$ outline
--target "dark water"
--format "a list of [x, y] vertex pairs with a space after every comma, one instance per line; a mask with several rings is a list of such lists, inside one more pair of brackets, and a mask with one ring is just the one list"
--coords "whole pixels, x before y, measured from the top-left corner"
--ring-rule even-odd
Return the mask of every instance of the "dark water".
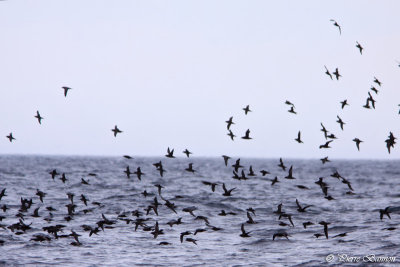
[[[0, 201], [0, 206], [6, 204], [9, 209], [5, 212], [0, 210], [0, 216], [6, 217], [1, 221], [0, 238], [5, 243], [0, 246], [0, 263], [8, 266], [17, 265], [108, 266], [156, 265], [165, 266], [326, 266], [326, 256], [331, 253], [336, 257], [331, 264], [348, 265], [339, 262], [338, 253], [362, 259], [353, 266], [366, 266], [372, 264], [363, 262], [363, 256], [373, 254], [377, 256], [396, 257], [395, 263], [373, 263], [373, 266], [400, 266], [399, 232], [398, 225], [400, 217], [400, 166], [398, 161], [335, 161], [323, 165], [317, 160], [284, 160], [286, 167], [293, 165], [293, 180], [285, 179], [288, 173], [277, 166], [279, 160], [241, 159], [247, 175], [250, 164], [257, 175], [246, 180], [232, 180], [232, 158], [227, 168], [222, 159], [192, 159], [142, 158], [130, 160], [124, 158], [98, 157], [0, 156], [0, 190], [6, 187], [6, 195]], [[7, 227], [19, 222], [20, 197], [34, 200], [28, 211], [22, 212], [25, 224], [31, 226], [27, 231], [17, 230], [12, 231]], [[136, 216], [132, 215], [134, 209], [144, 213], [139, 218], [147, 218], [146, 225], [154, 228], [156, 220], [164, 233], [155, 238], [141, 226], [135, 231]], [[69, 235], [72, 230], [79, 234], [80, 246], [73, 246], [74, 237], [56, 238], [42, 228], [58, 224], [66, 225], [58, 235]], [[81, 226], [85, 224], [95, 228], [103, 215], [114, 223], [90, 237]], [[64, 220], [68, 213], [66, 205], [71, 203], [67, 196], [68, 191], [74, 194], [75, 211], [71, 221]], [[316, 183], [319, 177], [324, 177], [329, 187], [328, 192], [335, 200], [326, 200], [321, 189]], [[134, 173], [129, 180], [123, 172], [128, 165], [132, 173], [139, 165], [145, 174], [140, 182]], [[355, 194], [347, 194], [349, 187], [336, 178], [329, 176], [336, 171], [350, 181]], [[292, 216], [293, 228], [287, 218], [278, 219], [278, 215], [274, 213], [279, 203], [283, 203], [282, 211]], [[193, 214], [208, 217], [209, 225], [181, 210], [193, 206], [197, 208]], [[66, 174], [67, 180], [64, 185], [58, 175], [53, 182], [49, 173], [53, 169]], [[199, 228], [207, 230], [196, 235], [186, 235], [182, 244], [179, 239], [181, 231], [194, 231]], [[152, 204], [156, 195], [159, 202], [158, 217], [152, 209], [146, 216], [146, 208]], [[166, 171], [163, 178], [152, 164], [161, 160]], [[254, 224], [249, 224], [246, 209], [252, 207], [255, 211]], [[379, 210], [389, 206], [391, 220], [385, 216], [380, 221]], [[303, 205], [313, 205], [305, 212], [297, 212], [296, 199]], [[30, 239], [39, 234], [51, 237], [50, 241], [39, 242]], [[229, 189], [235, 187], [231, 197], [223, 196], [222, 183]], [[277, 237], [273, 242], [273, 233], [284, 232], [289, 234], [289, 240]], [[248, 238], [239, 237], [242, 222], [246, 230], [251, 232]], [[176, 205], [177, 214], [165, 206], [165, 198]], [[324, 235], [324, 229], [320, 221], [331, 222], [328, 226], [329, 240]], [[201, 181], [218, 182], [215, 192]], [[172, 227], [166, 223], [180, 217], [183, 223]], [[36, 194], [37, 189], [46, 193], [42, 204]], [[185, 171], [190, 161], [197, 172], [193, 174]], [[222, 209], [237, 215], [218, 216]], [[80, 199], [82, 193], [89, 199], [87, 207]], [[271, 187], [271, 180], [277, 175], [280, 182]], [[155, 183], [164, 186], [160, 198]], [[315, 223], [304, 230], [302, 223], [308, 221]], [[50, 221], [44, 219], [50, 218], [48, 206], [55, 208]], [[272, 173], [263, 177], [260, 173], [261, 168]], [[187, 237], [197, 239], [197, 245], [186, 241]], [[32, 217], [33, 211], [38, 207], [40, 217]], [[145, 197], [141, 194], [144, 190], [155, 195]], [[90, 185], [81, 184], [81, 177], [89, 181]], [[296, 185], [303, 185], [310, 189], [300, 189]], [[279, 222], [286, 222], [290, 226], [280, 226]], [[213, 231], [212, 226], [223, 228], [218, 231]], [[348, 233], [343, 237], [333, 237], [342, 233]], [[397, 228], [391, 231], [384, 229], [390, 227]], [[317, 239], [313, 234], [323, 234]], [[168, 241], [170, 245], [158, 245]], [[98, 176], [88, 176], [93, 172]], [[126, 219], [134, 220], [126, 224]], [[85, 214], [84, 209], [92, 210]], [[92, 203], [99, 202], [100, 206]]]

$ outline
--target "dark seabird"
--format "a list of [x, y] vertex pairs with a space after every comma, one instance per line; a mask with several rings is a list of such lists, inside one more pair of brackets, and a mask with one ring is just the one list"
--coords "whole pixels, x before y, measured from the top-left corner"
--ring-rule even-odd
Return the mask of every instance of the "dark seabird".
[[308, 222], [304, 222], [303, 225], [304, 229], [308, 228], [306, 227], [309, 226], [313, 225], [315, 224], [309, 221]]
[[250, 164], [248, 176], [256, 176], [253, 170], [253, 168]]
[[70, 91], [72, 88], [64, 86], [64, 87], [61, 88], [64, 90], [64, 96], [66, 97], [69, 89]]
[[83, 205], [87, 206], [87, 201], [90, 199], [87, 199], [85, 195], [81, 194], [81, 198], [79, 199], [85, 204]]
[[190, 172], [194, 173], [197, 171], [193, 169], [193, 163], [189, 163], [188, 168], [187, 168], [184, 170]]
[[243, 232], [239, 235], [244, 238], [246, 237], [250, 237], [250, 235], [248, 235], [252, 232], [246, 232], [244, 228], [244, 224], [242, 224], [241, 227], [241, 232]]
[[225, 166], [228, 166], [228, 160], [231, 158], [229, 156], [223, 155], [222, 156], [224, 160]]
[[167, 149], [167, 154], [165, 156], [169, 158], [176, 158], [173, 156], [174, 150], [175, 149], [170, 150], [169, 146]]
[[301, 139], [301, 133], [299, 130], [297, 138], [293, 139], [299, 143], [303, 143], [303, 141]]
[[332, 148], [328, 145], [334, 140], [329, 140], [331, 141], [327, 141], [324, 145], [320, 145], [319, 147], [320, 149], [323, 148]]
[[331, 79], [332, 81], [333, 79], [332, 74], [331, 74], [325, 65], [324, 66], [326, 70], [325, 74], [327, 74]]
[[87, 185], [91, 185], [89, 183], [89, 181], [87, 181], [83, 178], [81, 178], [81, 184]]
[[332, 237], [333, 238], [339, 237], [343, 237], [347, 236], [347, 235], [346, 231], [345, 233], [338, 234]]
[[286, 106], [287, 105], [295, 107], [295, 105], [289, 101], [287, 99], [285, 102]]
[[337, 27], [338, 27], [340, 35], [341, 35], [341, 26], [338, 24], [336, 20], [332, 19], [330, 21], [334, 22], [333, 25]]
[[272, 187], [275, 183], [279, 182], [277, 175], [272, 181], [271, 185]]
[[134, 158], [128, 155], [123, 155], [124, 158], [128, 159], [132, 159]]
[[350, 104], [347, 103], [347, 99], [346, 99], [340, 102], [341, 103], [341, 107], [343, 110], [345, 106]]
[[274, 241], [276, 237], [284, 237], [288, 240], [289, 240], [288, 237], [289, 236], [291, 236], [286, 233], [274, 233], [273, 236], [273, 241]]
[[288, 172], [288, 176], [284, 177], [287, 179], [295, 179], [292, 175], [293, 167], [291, 166]]
[[287, 111], [290, 113], [297, 114], [297, 112], [295, 111], [293, 106], [291, 106], [291, 108]]
[[359, 44], [360, 43], [356, 41], [356, 46], [359, 50], [361, 55], [362, 55], [363, 47]]
[[354, 138], [353, 140], [356, 144], [358, 151], [360, 150], [360, 143], [363, 142], [363, 141], [358, 138]]
[[114, 137], [116, 137], [118, 133], [122, 133], [124, 131], [119, 130], [116, 124], [113, 130], [112, 128], [111, 131], [113, 131], [114, 135]]
[[157, 220], [154, 228], [154, 231], [151, 232], [152, 236], [153, 234], [154, 239], [158, 237], [158, 235], [164, 234], [162, 229], [159, 229], [158, 221]]
[[231, 192], [237, 188], [233, 188], [229, 190], [228, 191], [225, 185], [225, 183], [223, 183], [222, 187], [224, 191], [223, 196], [231, 196]]
[[338, 81], [340, 79], [338, 78], [343, 76], [339, 74], [338, 68], [336, 68], [335, 72], [332, 73], [335, 75], [335, 76]]
[[330, 159], [329, 161], [328, 156], [325, 157], [320, 159], [322, 162], [322, 164], [325, 164], [326, 162], [330, 162]]
[[197, 235], [197, 233], [205, 232], [208, 230], [201, 228], [199, 228], [195, 230], [194, 235]]
[[53, 181], [55, 177], [56, 176], [60, 174], [55, 170], [57, 169], [54, 169], [50, 172], [48, 173], [51, 174]]
[[38, 119], [39, 124], [41, 124], [41, 120], [45, 118], [41, 117], [40, 113], [39, 112], [38, 110], [36, 116], [33, 116]]
[[39, 196], [41, 202], [43, 203], [43, 198], [45, 197], [46, 193], [44, 193], [44, 192], [39, 190], [38, 188], [36, 194], [38, 196]]
[[130, 178], [130, 176], [132, 173], [130, 170], [129, 166], [127, 166], [125, 171], [123, 172], [126, 174], [127, 178]]
[[286, 167], [283, 162], [282, 158], [280, 158], [280, 165], [279, 163], [278, 167], [282, 168], [283, 171], [287, 170], [286, 169]]
[[248, 105], [244, 108], [242, 109], [245, 111], [245, 115], [249, 114], [248, 113], [248, 112], [252, 112], [249, 107], [249, 105]]
[[11, 132], [8, 136], [6, 136], [9, 140], [11, 142], [14, 140], [16, 140], [13, 136]]
[[215, 188], [217, 184], [218, 186], [218, 183], [212, 183], [207, 181], [203, 181], [201, 182], [205, 185], [211, 186], [212, 193], [213, 192], [215, 192]]
[[324, 134], [326, 140], [327, 139], [328, 131], [324, 126], [322, 123], [320, 123], [322, 128], [321, 130]]
[[141, 180], [141, 176], [144, 175], [145, 175], [141, 170], [141, 169], [139, 166], [136, 171], [133, 173], [136, 174], [138, 179]]
[[341, 129], [343, 130], [343, 127], [345, 123], [343, 121], [339, 116], [337, 116], [338, 120], [336, 122], [340, 124]]
[[246, 222], [250, 224], [255, 224], [256, 223], [251, 216], [249, 212], [247, 212], [247, 216], [248, 220]]
[[319, 222], [319, 224], [324, 226], [324, 233], [327, 239], [328, 239], [328, 226], [330, 223], [328, 222], [323, 221]]
[[374, 78], [374, 82], [380, 86], [381, 86], [381, 82], [375, 77]]
[[189, 213], [194, 217], [196, 217], [193, 212], [193, 211], [197, 210], [197, 208], [193, 206], [192, 207], [188, 207], [181, 210], [184, 212], [188, 212]]
[[265, 170], [261, 170], [260, 172], [262, 175], [263, 176], [268, 175], [266, 174], [270, 174], [271, 173]]
[[184, 155], [185, 153], [188, 158], [189, 158], [190, 154], [194, 154], [191, 152], [187, 149], [186, 149], [183, 151]]
[[184, 231], [186, 232], [181, 232], [180, 235], [180, 241], [182, 244], [184, 236], [186, 235], [190, 235], [193, 233], [189, 231]]
[[240, 159], [241, 158], [237, 159], [234, 165], [231, 166], [234, 167], [235, 172], [238, 172], [239, 168], [240, 168], [244, 167], [240, 165]]
[[306, 212], [306, 209], [312, 206], [313, 205], [309, 205], [302, 207], [301, 206], [298, 200], [296, 198], [296, 203], [298, 208], [297, 211], [302, 212]]
[[253, 139], [248, 135], [250, 135], [250, 131], [248, 128], [245, 134], [246, 135], [240, 138], [247, 140]]
[[233, 124], [235, 124], [233, 121], [233, 117], [230, 117], [228, 121], [224, 121], [227, 123], [227, 130], [230, 130], [230, 126]]
[[196, 245], [197, 245], [196, 241], [198, 240], [191, 238], [186, 238], [187, 243], [188, 242], [191, 242]]
[[391, 219], [390, 214], [389, 208], [390, 208], [389, 206], [384, 209], [380, 209], [379, 211], [380, 215], [380, 220], [382, 220], [384, 215], [387, 215], [388, 218]]
[[232, 139], [230, 140], [234, 141], [234, 137], [236, 137], [236, 134], [235, 136], [231, 130], [230, 129], [228, 134], [227, 135]]
[[64, 182], [68, 180], [65, 175], [65, 173], [62, 173], [62, 177], [59, 179], [64, 183], [66, 183]]

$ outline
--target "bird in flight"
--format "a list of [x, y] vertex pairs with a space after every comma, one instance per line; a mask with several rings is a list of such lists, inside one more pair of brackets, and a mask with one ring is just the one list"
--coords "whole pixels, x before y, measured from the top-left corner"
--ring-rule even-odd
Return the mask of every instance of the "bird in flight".
[[296, 114], [298, 113], [294, 110], [294, 106], [291, 106], [290, 110], [287, 111], [290, 113]]
[[356, 144], [358, 151], [360, 150], [360, 143], [363, 142], [363, 141], [358, 138], [354, 138], [353, 140]]
[[334, 140], [329, 140], [331, 141], [327, 141], [324, 145], [320, 145], [319, 147], [320, 149], [323, 148], [332, 148], [328, 145]]
[[184, 155], [185, 153], [188, 158], [189, 158], [190, 154], [194, 154], [191, 152], [187, 149], [186, 149], [183, 151]]
[[249, 105], [248, 105], [244, 108], [242, 109], [245, 111], [245, 115], [249, 114], [248, 113], [248, 112], [252, 112], [249, 107]]
[[11, 132], [8, 136], [6, 136], [9, 140], [11, 142], [14, 140], [16, 140], [13, 136]]
[[297, 138], [293, 139], [299, 143], [303, 143], [303, 141], [301, 139], [301, 133], [299, 130]]
[[227, 135], [232, 139], [230, 140], [234, 141], [234, 137], [236, 137], [230, 129], [228, 134]]
[[362, 54], [362, 52], [363, 48], [357, 41], [356, 43], [357, 45], [355, 46], [359, 49], [361, 56]]
[[119, 130], [116, 124], [113, 130], [112, 128], [111, 131], [115, 132], [114, 133], [114, 137], [116, 137], [118, 133], [122, 133], [124, 131]]
[[250, 134], [250, 130], [248, 129], [245, 134], [246, 135], [240, 138], [247, 140], [253, 139], [249, 136]]
[[334, 22], [333, 25], [337, 27], [338, 27], [340, 35], [341, 35], [341, 26], [338, 24], [336, 20], [332, 19], [330, 21]]
[[335, 76], [338, 81], [340, 79], [338, 78], [343, 76], [339, 74], [338, 68], [336, 68], [335, 72], [332, 73], [335, 75]]
[[250, 235], [248, 235], [252, 232], [246, 232], [244, 228], [244, 224], [242, 224], [241, 227], [241, 232], [243, 232], [239, 235], [244, 238], [246, 237], [250, 237]]
[[38, 110], [36, 116], [33, 116], [38, 119], [39, 124], [41, 124], [41, 120], [45, 118], [41, 117], [40, 113], [39, 112]]
[[174, 150], [175, 149], [170, 150], [169, 146], [167, 149], [167, 154], [165, 156], [169, 158], [176, 158], [173, 156]]
[[332, 81], [333, 79], [332, 75], [329, 71], [328, 69], [324, 64], [324, 66], [326, 70], [325, 74], [327, 74], [331, 79]]
[[233, 121], [233, 117], [230, 117], [229, 120], [225, 121], [227, 124], [227, 129], [230, 130], [230, 126], [233, 124], [235, 124]]
[[339, 102], [341, 103], [341, 107], [343, 110], [345, 106], [350, 104], [347, 103], [347, 99], [345, 99], [346, 100]]
[[228, 162], [228, 160], [231, 158], [229, 156], [223, 155], [222, 156], [224, 160], [225, 166], [227, 166]]
[[337, 121], [335, 121], [339, 123], [342, 130], [343, 130], [343, 128], [344, 124], [345, 124], [339, 116], [337, 116], [338, 120]]
[[381, 86], [381, 82], [375, 77], [374, 78], [374, 82], [378, 84], [380, 86]]
[[61, 88], [64, 90], [64, 96], [67, 97], [68, 90], [71, 90], [72, 88], [64, 86], [64, 87]]

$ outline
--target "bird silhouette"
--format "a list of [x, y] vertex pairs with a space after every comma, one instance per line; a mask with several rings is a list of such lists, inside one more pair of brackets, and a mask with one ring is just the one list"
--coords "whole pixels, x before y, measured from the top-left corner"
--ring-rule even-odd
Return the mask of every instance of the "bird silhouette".
[[299, 130], [297, 138], [293, 139], [299, 143], [303, 143], [303, 141], [301, 139], [301, 133]]
[[39, 124], [41, 124], [41, 120], [45, 118], [41, 117], [40, 113], [39, 112], [38, 110], [37, 113], [34, 117], [38, 119]]
[[13, 140], [17, 140], [13, 137], [12, 132], [7, 136], [6, 136], [9, 140], [11, 143]]
[[333, 79], [332, 75], [329, 71], [328, 68], [324, 65], [326, 72], [325, 70], [325, 74], [327, 74], [331, 79], [332, 81]]
[[187, 157], [188, 159], [190, 155], [190, 154], [194, 154], [191, 152], [187, 149], [186, 148], [183, 152]]
[[337, 117], [338, 119], [339, 120], [335, 121], [339, 123], [342, 130], [343, 130], [343, 127], [345, 123], [343, 121], [338, 115]]
[[244, 238], [249, 237], [251, 236], [249, 234], [252, 232], [246, 232], [244, 228], [244, 224], [242, 224], [241, 227], [241, 232], [243, 232], [239, 235]]
[[343, 76], [339, 74], [339, 71], [337, 67], [334, 73], [333, 71], [333, 73], [335, 76], [338, 81], [340, 79], [338, 78]]
[[385, 215], [390, 219], [391, 219], [390, 214], [389, 208], [391, 207], [386, 207], [385, 209], [381, 209], [379, 210], [380, 216], [380, 220], [382, 220], [384, 215]]
[[359, 50], [361, 55], [362, 55], [363, 47], [358, 43], [360, 42], [356, 42], [356, 46]]
[[335, 23], [332, 24], [337, 27], [338, 27], [340, 35], [341, 35], [341, 27], [337, 22], [336, 20], [332, 19], [329, 20]]
[[119, 129], [118, 128], [116, 124], [113, 130], [112, 128], [111, 131], [113, 131], [114, 135], [114, 137], [116, 137], [118, 133], [122, 133], [123, 132]]
[[328, 238], [328, 225], [331, 223], [323, 221], [322, 221], [320, 222], [319, 223], [319, 224], [324, 226], [324, 233], [326, 237], [327, 240]]
[[64, 96], [67, 97], [67, 95], [68, 91], [72, 89], [72, 88], [64, 86], [64, 87], [61, 88], [64, 90]]
[[249, 105], [248, 105], [244, 108], [242, 109], [245, 111], [245, 115], [249, 114], [248, 113], [248, 112], [252, 112], [249, 107]]
[[170, 150], [169, 146], [167, 149], [167, 155], [166, 153], [165, 157], [170, 158], [176, 158], [173, 156], [174, 150], [175, 149]]
[[225, 121], [227, 124], [227, 130], [230, 130], [230, 126], [233, 124], [235, 124], [233, 121], [233, 117], [230, 117], [229, 120]]
[[240, 138], [247, 140], [253, 139], [250, 137], [250, 131], [248, 128], [245, 134], [246, 135]]
[[358, 151], [360, 150], [360, 143], [363, 142], [363, 141], [358, 138], [354, 138], [353, 140], [356, 144]]
[[340, 102], [341, 103], [341, 107], [343, 110], [345, 106], [350, 104], [347, 103], [347, 102], [346, 98], [344, 101]]
[[233, 188], [228, 190], [225, 185], [225, 184], [224, 182], [222, 186], [224, 191], [223, 196], [231, 196], [232, 191], [236, 189], [237, 188]]
[[229, 156], [223, 155], [222, 156], [224, 160], [225, 166], [228, 166], [228, 160], [231, 158]]

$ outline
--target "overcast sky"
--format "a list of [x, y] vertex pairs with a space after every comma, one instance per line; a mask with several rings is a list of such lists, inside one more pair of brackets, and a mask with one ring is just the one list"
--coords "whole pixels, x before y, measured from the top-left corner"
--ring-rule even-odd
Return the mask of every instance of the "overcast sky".
[[[400, 1], [132, 1], [70, 0], [66, 1], [42, 0], [9, 0], [0, 2], [0, 113], [0, 154], [142, 155], [147, 156], [163, 156], [168, 146], [175, 149], [178, 154], [187, 147], [196, 156], [219, 156], [223, 154], [247, 157], [336, 158], [400, 158], [400, 147], [395, 147], [391, 155], [387, 153], [385, 141], [391, 130], [400, 139], [400, 69], [396, 60], [400, 60]], [[375, 111], [363, 108], [375, 75], [382, 83], [378, 94], [371, 93], [377, 102]], [[317, 148], [326, 141], [321, 131], [321, 122], [338, 137], [327, 150]], [[226, 121], [232, 115], [235, 123], [231, 128], [238, 139], [232, 142], [227, 135]], [[325, 73], [324, 64], [333, 72], [337, 66], [342, 76], [339, 81], [331, 80]], [[298, 115], [290, 114], [284, 100], [289, 100], [295, 104]], [[352, 140], [355, 136], [364, 141], [359, 152]], [[115, 138], [110, 130], [116, 125], [124, 132]], [[248, 128], [254, 140], [240, 140]], [[34, 116], [38, 109], [44, 118], [40, 126]], [[335, 19], [342, 27], [342, 35], [329, 19]], [[343, 132], [336, 121], [338, 114], [345, 123]], [[303, 145], [294, 141], [300, 129], [302, 133]], [[246, 117], [242, 108], [249, 104], [252, 111]], [[342, 110], [339, 102], [345, 99], [351, 104]], [[357, 40], [364, 48], [362, 56], [355, 46]], [[11, 144], [6, 137], [11, 131], [16, 139]], [[65, 99], [62, 86], [72, 87]]]

